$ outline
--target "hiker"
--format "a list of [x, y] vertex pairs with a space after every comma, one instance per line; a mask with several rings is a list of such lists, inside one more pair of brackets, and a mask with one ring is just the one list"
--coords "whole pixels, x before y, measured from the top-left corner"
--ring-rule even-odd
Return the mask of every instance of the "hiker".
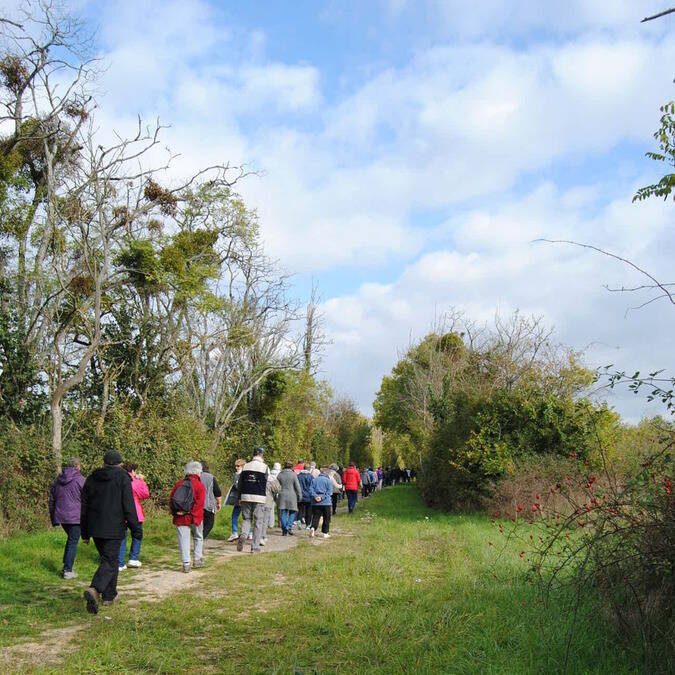
[[68, 580], [76, 578], [77, 574], [73, 571], [73, 567], [81, 531], [80, 525], [81, 505], [81, 489], [86, 481], [80, 472], [80, 460], [76, 457], [72, 457], [51, 486], [49, 497], [49, 509], [50, 519], [53, 526], [61, 525], [67, 536], [63, 557], [62, 577]]
[[312, 461], [310, 464], [309, 471], [313, 478], [319, 477], [320, 471], [316, 466], [316, 462]]
[[[266, 524], [266, 528], [273, 528], [275, 525], [275, 514], [276, 498], [273, 503], [271, 512], [268, 515], [268, 520]], [[277, 478], [281, 470], [281, 466], [279, 462], [275, 462], [271, 471], [270, 472], [271, 477]]]
[[298, 477], [293, 470], [291, 462], [286, 462], [283, 469], [277, 477], [281, 487], [281, 491], [277, 502], [280, 524], [283, 536], [293, 535], [292, 527], [296, 517], [298, 509], [298, 501], [302, 499], [302, 492]]
[[202, 470], [200, 478], [205, 488], [204, 519], [203, 538], [206, 540], [214, 525], [215, 519], [215, 514], [220, 511], [222, 504], [222, 491], [215, 477], [209, 471], [207, 462], [201, 460]]
[[[142, 532], [145, 515], [141, 502], [149, 498], [150, 494], [149, 489], [142, 474], [137, 472], [137, 465], [133, 463], [127, 463], [122, 467], [130, 475], [133, 495], [139, 526]], [[139, 559], [142, 539], [132, 536], [131, 546], [129, 555], [128, 566], [134, 568], [139, 568], [143, 565]], [[123, 538], [120, 547], [118, 564], [120, 572], [128, 568], [125, 562], [127, 545], [126, 534]]]
[[377, 470], [377, 490], [380, 491], [383, 489], [384, 476], [384, 472], [383, 467], [379, 466]]
[[260, 545], [262, 546], [266, 545], [266, 532], [271, 518], [273, 527], [274, 519], [274, 505], [281, 491], [281, 487], [276, 477], [279, 474], [274, 475], [273, 470], [268, 477], [266, 485], [266, 493], [265, 512], [263, 518], [263, 530]]
[[264, 449], [260, 447], [253, 450], [253, 457], [251, 461], [245, 464], [238, 480], [242, 518], [242, 527], [237, 544], [237, 550], [241, 552], [245, 542], [252, 528], [252, 521], [255, 520], [251, 548], [251, 553], [260, 553], [260, 541], [261, 541], [264, 529], [264, 524], [266, 497], [266, 486], [269, 470], [263, 459]]
[[311, 489], [311, 493], [313, 500], [313, 510], [312, 525], [310, 529], [310, 537], [314, 537], [315, 533], [318, 528], [320, 519], [323, 519], [322, 524], [322, 533], [324, 538], [330, 538], [329, 530], [332, 506], [331, 497], [333, 490], [333, 483], [328, 473], [328, 467], [322, 466], [318, 477], [314, 478]]
[[369, 482], [368, 491], [368, 495], [372, 494], [375, 490], [377, 485], [377, 473], [371, 468], [373, 467], [368, 467], [366, 471], [368, 478]]
[[298, 474], [305, 468], [304, 464], [304, 460], [300, 459], [299, 459], [295, 466], [293, 466], [293, 471], [297, 474]]
[[202, 466], [199, 462], [191, 461], [186, 464], [184, 468], [185, 478], [178, 481], [174, 486], [170, 494], [169, 503], [170, 510], [173, 516], [173, 523], [177, 529], [178, 544], [181, 557], [183, 572], [188, 574], [191, 570], [190, 555], [190, 534], [194, 539], [193, 568], [203, 567], [203, 525], [206, 491], [200, 478], [202, 471]]
[[88, 612], [94, 614], [98, 612], [100, 596], [104, 605], [111, 605], [117, 596], [118, 562], [121, 541], [126, 535], [126, 526], [131, 530], [132, 538], [142, 539], [142, 529], [139, 524], [129, 474], [121, 468], [122, 458], [117, 450], [108, 450], [104, 455], [104, 466], [94, 471], [86, 480], [81, 492], [81, 514], [80, 523], [82, 540], [87, 545], [92, 537], [100, 556], [100, 563], [92, 579], [90, 586], [84, 592]]
[[354, 510], [358, 500], [358, 490], [361, 483], [361, 478], [359, 473], [355, 466], [354, 462], [350, 462], [348, 467], [343, 474], [343, 485], [347, 496], [348, 506], [348, 512], [352, 513]]
[[237, 459], [235, 463], [235, 471], [232, 484], [225, 500], [226, 505], [233, 506], [231, 521], [231, 534], [227, 541], [230, 542], [237, 541], [239, 537], [238, 519], [241, 512], [239, 492], [238, 485], [238, 481], [246, 461], [242, 459]]
[[313, 478], [309, 470], [303, 469], [298, 475], [298, 480], [301, 490], [301, 497], [298, 504], [298, 515], [297, 519], [301, 527], [304, 523], [306, 529], [309, 530], [311, 526], [312, 514], [312, 499], [310, 490]]
[[333, 485], [333, 491], [331, 496], [332, 506], [332, 514], [335, 515], [337, 510], [337, 504], [338, 500], [343, 498], [342, 492], [343, 492], [342, 478], [337, 464], [331, 464], [328, 470], [328, 474]]

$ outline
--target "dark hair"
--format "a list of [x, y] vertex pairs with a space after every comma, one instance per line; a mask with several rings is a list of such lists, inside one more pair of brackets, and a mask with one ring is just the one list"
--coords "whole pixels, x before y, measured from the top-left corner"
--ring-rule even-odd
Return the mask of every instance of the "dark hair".
[[303, 464], [304, 466], [304, 461], [303, 459], [299, 459], [297, 463], [299, 464]]
[[354, 462], [350, 462], [349, 465], [351, 467], [355, 467], [355, 463]]
[[68, 467], [75, 468], [79, 469], [81, 465], [80, 459], [77, 457], [71, 457], [67, 465]]
[[202, 460], [200, 460], [200, 464], [201, 462], [203, 472], [209, 472], [209, 469], [208, 464], [206, 461]]
[[291, 461], [288, 461], [284, 462], [284, 468], [286, 469], [290, 469], [293, 467], [293, 463]]
[[136, 463], [129, 462], [124, 464], [122, 468], [127, 472], [129, 473], [133, 471], [137, 470], [138, 466]]

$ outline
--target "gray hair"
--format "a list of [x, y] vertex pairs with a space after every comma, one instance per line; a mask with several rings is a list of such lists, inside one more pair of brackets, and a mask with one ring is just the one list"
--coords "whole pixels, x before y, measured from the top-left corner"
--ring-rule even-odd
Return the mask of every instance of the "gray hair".
[[193, 474], [197, 475], [201, 475], [202, 471], [202, 466], [200, 462], [195, 461], [191, 461], [186, 464], [184, 468], [185, 475], [189, 475]]
[[77, 457], [72, 456], [69, 460], [67, 466], [73, 468], [80, 468], [81, 464], [80, 459]]

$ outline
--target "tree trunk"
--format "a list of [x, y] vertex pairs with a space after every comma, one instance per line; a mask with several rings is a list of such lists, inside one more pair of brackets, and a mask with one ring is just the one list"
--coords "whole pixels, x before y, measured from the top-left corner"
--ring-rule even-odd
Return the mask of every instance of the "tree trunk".
[[57, 390], [50, 404], [52, 423], [52, 455], [57, 475], [61, 471], [62, 459], [62, 394]]

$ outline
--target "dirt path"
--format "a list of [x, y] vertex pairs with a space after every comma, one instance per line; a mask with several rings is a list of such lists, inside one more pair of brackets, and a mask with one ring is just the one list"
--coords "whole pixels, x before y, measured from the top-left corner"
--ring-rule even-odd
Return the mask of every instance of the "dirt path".
[[[215, 566], [224, 564], [233, 558], [251, 555], [248, 542], [241, 553], [236, 551], [236, 542], [229, 543], [223, 540], [209, 539], [204, 544], [205, 567], [186, 574], [182, 572], [177, 550], [171, 550], [171, 556], [155, 562], [138, 570], [127, 570], [119, 574], [119, 591], [124, 603], [132, 607], [144, 602], [156, 602], [174, 593], [195, 586]], [[0, 672], [27, 672], [39, 666], [58, 665], [75, 649], [75, 637], [88, 626], [84, 623], [46, 630], [37, 637], [0, 650]], [[284, 537], [276, 527], [275, 530], [268, 530], [266, 546], [261, 549], [262, 554], [282, 552], [297, 546], [300, 541], [309, 541], [314, 545], [322, 545], [329, 542], [320, 537], [310, 539], [306, 530], [294, 531], [296, 535]], [[107, 619], [104, 611], [99, 611], [98, 619]]]

